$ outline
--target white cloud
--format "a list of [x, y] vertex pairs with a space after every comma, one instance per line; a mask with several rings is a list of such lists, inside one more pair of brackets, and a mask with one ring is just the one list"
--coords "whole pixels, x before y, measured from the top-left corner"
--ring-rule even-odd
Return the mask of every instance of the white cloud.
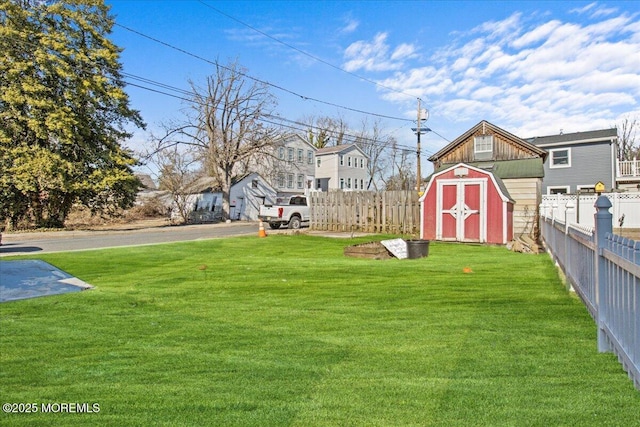
[[570, 10], [571, 13], [582, 14], [586, 13], [596, 8], [597, 6], [597, 2], [593, 2], [581, 8], [575, 8]]
[[416, 49], [414, 45], [406, 43], [400, 45], [392, 51], [390, 45], [387, 43], [388, 33], [382, 32], [376, 35], [371, 41], [360, 40], [353, 43], [345, 49], [344, 56], [347, 61], [343, 65], [345, 69], [350, 72], [354, 72], [359, 70], [372, 71], [383, 71], [396, 70], [401, 68], [406, 60], [417, 56]]
[[399, 61], [404, 60], [410, 58], [416, 57], [416, 49], [414, 45], [404, 43], [398, 46], [393, 52], [390, 58], [393, 61]]
[[512, 46], [516, 48], [520, 48], [534, 44], [544, 40], [552, 33], [561, 25], [560, 21], [553, 20], [538, 27], [524, 34], [512, 42]]
[[593, 12], [594, 13], [590, 16], [594, 18], [611, 15], [619, 11], [615, 8], [600, 8]]
[[348, 19], [344, 26], [340, 29], [340, 33], [347, 34], [354, 33], [352, 32], [356, 31], [359, 26], [360, 22], [356, 20], [352, 19]]
[[609, 16], [618, 12], [617, 8], [608, 7], [600, 6], [597, 2], [593, 2], [581, 8], [574, 8], [568, 12], [580, 15], [587, 15], [593, 18], [598, 18], [606, 16]]
[[[427, 100], [428, 108], [449, 122], [474, 124], [484, 118], [522, 137], [555, 133], [562, 128], [567, 132], [609, 127], [625, 112], [640, 111], [640, 17], [621, 13], [613, 16], [611, 8], [605, 11], [595, 2], [573, 13], [589, 15], [588, 20], [562, 21], [553, 17], [541, 18], [537, 16], [525, 17], [517, 12], [501, 21], [492, 21], [478, 26], [466, 34], [459, 35], [454, 42], [439, 49], [428, 61], [435, 66], [399, 70], [381, 83], [387, 86], [406, 92], [415, 93]], [[398, 102], [407, 102], [407, 97], [385, 92], [384, 98]]]
[[517, 34], [521, 27], [521, 21], [520, 23], [521, 13], [515, 13], [506, 19], [501, 21], [492, 21], [484, 23], [475, 28], [472, 32], [477, 32], [485, 34], [487, 39], [491, 40], [503, 38], [510, 38]]

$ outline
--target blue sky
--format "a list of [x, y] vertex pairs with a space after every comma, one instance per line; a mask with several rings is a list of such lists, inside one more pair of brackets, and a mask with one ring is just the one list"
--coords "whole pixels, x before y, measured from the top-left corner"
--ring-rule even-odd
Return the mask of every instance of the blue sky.
[[[277, 114], [290, 120], [322, 116], [340, 116], [355, 129], [377, 117], [353, 110], [391, 117], [382, 121], [385, 132], [394, 136], [403, 146], [414, 147], [416, 138], [410, 128], [416, 115], [418, 97], [429, 112], [427, 126], [435, 131], [422, 137], [423, 166], [427, 157], [483, 119], [519, 136], [528, 137], [615, 127], [626, 117], [640, 117], [640, 1], [264, 1], [161, 1], [107, 0], [117, 24], [111, 39], [124, 50], [121, 59], [128, 82], [171, 93], [179, 93], [137, 80], [141, 78], [187, 90], [190, 80], [199, 85], [215, 70], [211, 62], [227, 63], [236, 59], [252, 77], [275, 85], [270, 92], [278, 98]], [[132, 108], [139, 109], [152, 132], [162, 124], [180, 119], [186, 105], [178, 99], [128, 85]], [[137, 132], [128, 145], [137, 148], [147, 139], [147, 132]]]

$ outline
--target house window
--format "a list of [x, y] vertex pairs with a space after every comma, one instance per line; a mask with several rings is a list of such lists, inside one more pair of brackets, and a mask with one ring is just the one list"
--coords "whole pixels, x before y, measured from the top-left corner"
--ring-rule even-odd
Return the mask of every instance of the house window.
[[293, 184], [294, 176], [293, 174], [288, 174], [287, 179], [287, 188], [293, 188]]
[[320, 189], [322, 188], [321, 181], [322, 180], [318, 179], [316, 181], [316, 189]]
[[340, 178], [340, 189], [344, 189], [345, 187], [345, 182], [344, 178]]
[[549, 151], [550, 159], [550, 168], [566, 168], [571, 167], [571, 148], [565, 148], [563, 149], [553, 149]]
[[284, 173], [280, 173], [279, 175], [278, 173], [278, 187], [283, 188], [285, 187], [285, 175]]
[[347, 188], [350, 189], [351, 189], [352, 181], [351, 183], [351, 178], [348, 178], [347, 181]]
[[350, 167], [352, 166], [352, 160], [351, 156], [348, 156], [347, 161], [347, 166]]
[[474, 137], [474, 154], [476, 160], [490, 160], [493, 156], [493, 135], [482, 135]]
[[309, 164], [313, 164], [313, 151], [309, 150], [307, 153], [307, 163]]
[[356, 178], [354, 181], [354, 187], [357, 191], [358, 187], [358, 181]]
[[360, 168], [364, 168], [364, 159], [362, 158], [360, 158]]
[[360, 179], [360, 186], [363, 191], [365, 188], [363, 183], [363, 179]]
[[321, 160], [322, 159], [318, 158], [316, 160], [316, 166], [319, 167], [321, 166]]
[[339, 155], [339, 162], [340, 166], [343, 166], [344, 164], [344, 157], [343, 155]]
[[298, 163], [303, 163], [303, 151], [302, 149], [298, 149], [297, 152], [297, 159]]
[[304, 175], [299, 174], [297, 177], [297, 188], [299, 189], [303, 189], [304, 187]]
[[294, 160], [294, 149], [292, 148], [288, 148], [288, 161], [293, 162]]
[[279, 159], [284, 160], [285, 156], [285, 148], [283, 147], [279, 147], [279, 151], [278, 155]]
[[578, 192], [581, 193], [595, 193], [595, 186], [593, 185], [578, 185], [577, 188]]
[[258, 188], [258, 181], [257, 179], [253, 179], [252, 182], [252, 188]]
[[551, 187], [547, 187], [547, 194], [551, 195], [556, 194], [568, 194], [569, 192], [569, 186], [557, 186], [553, 187], [549, 186]]

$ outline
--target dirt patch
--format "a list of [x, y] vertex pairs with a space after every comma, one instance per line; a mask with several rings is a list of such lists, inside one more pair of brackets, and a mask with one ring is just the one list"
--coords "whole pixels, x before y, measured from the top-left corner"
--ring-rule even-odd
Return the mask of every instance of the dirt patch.
[[152, 218], [148, 219], [143, 219], [128, 221], [114, 221], [100, 224], [82, 225], [78, 225], [66, 228], [69, 230], [78, 230], [97, 231], [134, 230], [148, 228], [153, 228], [170, 226], [172, 224], [165, 218]]
[[369, 242], [361, 244], [349, 246], [344, 248], [344, 255], [346, 256], [360, 258], [379, 259], [388, 259], [392, 258], [392, 257], [386, 247], [385, 247], [379, 242]]

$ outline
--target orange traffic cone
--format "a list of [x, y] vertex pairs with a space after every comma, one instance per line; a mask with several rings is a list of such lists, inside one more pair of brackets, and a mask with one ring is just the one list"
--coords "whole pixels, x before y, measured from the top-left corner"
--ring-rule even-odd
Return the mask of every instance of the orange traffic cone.
[[259, 224], [259, 232], [258, 237], [263, 238], [263, 237], [267, 237], [266, 231], [265, 231], [263, 222], [260, 219]]

